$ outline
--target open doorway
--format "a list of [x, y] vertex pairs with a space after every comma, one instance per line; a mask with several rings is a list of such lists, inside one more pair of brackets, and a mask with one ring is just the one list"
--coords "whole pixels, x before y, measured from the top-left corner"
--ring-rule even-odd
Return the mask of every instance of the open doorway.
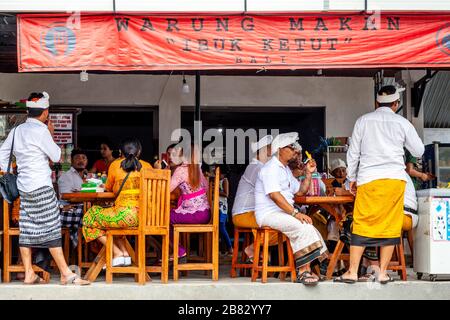
[[[325, 107], [236, 107], [203, 107], [201, 111], [202, 128], [203, 132], [211, 128], [221, 128], [225, 133], [225, 129], [236, 129], [240, 128], [245, 131], [251, 128], [258, 129], [268, 129], [269, 134], [271, 129], [279, 129], [280, 133], [290, 132], [295, 131], [299, 133], [299, 141], [304, 150], [313, 151], [320, 145], [320, 137], [325, 137]], [[229, 172], [230, 192], [229, 203], [231, 208], [237, 188], [239, 180], [245, 169], [248, 163], [243, 164], [235, 164], [228, 166]], [[190, 107], [183, 107], [181, 117], [181, 126], [192, 134], [194, 130], [194, 110]], [[318, 170], [322, 172], [322, 154], [314, 154], [318, 165]], [[203, 147], [210, 143], [205, 142]]]
[[89, 161], [88, 167], [91, 168], [94, 162], [101, 158], [100, 153], [100, 143], [105, 140], [111, 141], [116, 149], [113, 155], [118, 156], [118, 149], [122, 140], [127, 137], [135, 137], [139, 139], [143, 148], [141, 159], [152, 163], [153, 156], [157, 150], [157, 142], [158, 128], [155, 119], [157, 116], [156, 108], [98, 108], [91, 107], [82, 109], [82, 113], [78, 117], [78, 147], [82, 148], [86, 150]]

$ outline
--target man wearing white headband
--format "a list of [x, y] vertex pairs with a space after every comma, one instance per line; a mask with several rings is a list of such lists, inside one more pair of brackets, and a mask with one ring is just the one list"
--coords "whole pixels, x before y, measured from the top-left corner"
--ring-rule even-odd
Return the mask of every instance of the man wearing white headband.
[[69, 269], [63, 255], [62, 246], [60, 211], [52, 182], [49, 161], [59, 162], [61, 157], [61, 150], [53, 139], [53, 126], [49, 120], [49, 95], [45, 92], [42, 93], [32, 93], [26, 103], [28, 114], [27, 121], [12, 130], [3, 144], [0, 148], [0, 166], [3, 171], [7, 169], [11, 148], [16, 159], [18, 172], [17, 185], [20, 196], [19, 244], [22, 260], [25, 270], [24, 284], [39, 284], [45, 281], [34, 273], [32, 266], [32, 248], [44, 257], [43, 262], [47, 261], [48, 250], [53, 257], [60, 271], [62, 284], [90, 284], [83, 280]]
[[350, 182], [352, 193], [356, 194], [353, 216], [353, 224], [350, 254], [350, 268], [343, 276], [334, 280], [341, 282], [353, 283], [358, 280], [357, 272], [361, 257], [366, 246], [374, 246], [381, 247], [380, 262], [380, 272], [377, 279], [383, 284], [393, 280], [386, 272], [395, 246], [400, 244], [400, 240], [403, 222], [404, 200], [406, 177], [405, 166], [403, 157], [405, 148], [409, 150], [413, 156], [420, 157], [424, 151], [424, 146], [415, 129], [409, 121], [396, 113], [399, 106], [400, 94], [403, 90], [391, 85], [382, 87], [377, 94], [377, 107], [375, 111], [362, 116], [356, 121], [347, 155], [348, 173], [347, 177]]
[[272, 158], [263, 167], [260, 171], [255, 186], [255, 211], [256, 221], [259, 227], [267, 226], [279, 231], [288, 237], [293, 250], [297, 271], [297, 282], [310, 286], [316, 285], [320, 281], [318, 277], [312, 274], [310, 264], [317, 259], [322, 260], [327, 257], [327, 248], [322, 237], [319, 232], [312, 224], [312, 219], [308, 216], [301, 213], [294, 206], [294, 197], [304, 195], [309, 191], [312, 175], [316, 169], [316, 163], [313, 158], [306, 164], [305, 179], [300, 183], [293, 175], [288, 165], [289, 161], [295, 157], [300, 147], [297, 132], [291, 132], [278, 135], [272, 142]]
[[[251, 144], [251, 149], [253, 153], [256, 153], [256, 158], [253, 159], [247, 167], [239, 182], [232, 210], [233, 222], [234, 226], [245, 228], [258, 228], [255, 218], [254, 212], [255, 208], [255, 185], [258, 174], [262, 167], [271, 158], [271, 145], [273, 138], [271, 135], [266, 135], [257, 142]], [[251, 244], [247, 247], [243, 249], [248, 258], [248, 262], [253, 262], [253, 244]], [[277, 234], [272, 234], [269, 241], [270, 245], [274, 245], [278, 242]]]

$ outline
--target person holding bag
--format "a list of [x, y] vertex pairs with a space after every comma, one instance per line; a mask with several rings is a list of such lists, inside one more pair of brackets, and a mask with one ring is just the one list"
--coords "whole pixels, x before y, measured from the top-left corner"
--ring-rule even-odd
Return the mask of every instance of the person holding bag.
[[18, 170], [17, 181], [17, 188], [20, 195], [19, 242], [20, 251], [25, 270], [24, 284], [35, 284], [44, 283], [44, 280], [34, 273], [32, 266], [32, 248], [40, 250], [49, 250], [61, 273], [61, 284], [85, 285], [91, 283], [83, 280], [69, 269], [63, 255], [62, 246], [61, 225], [58, 201], [52, 184], [49, 160], [53, 162], [59, 162], [61, 157], [61, 150], [53, 139], [54, 128], [49, 119], [49, 95], [45, 92], [40, 93], [32, 93], [26, 102], [28, 117], [25, 123], [17, 127], [10, 133], [0, 149], [0, 168], [3, 170], [10, 167], [11, 155], [15, 156]]
[[[83, 218], [83, 235], [86, 241], [89, 242], [97, 239], [104, 245], [106, 245], [106, 230], [114, 228], [138, 227], [138, 221], [140, 190], [140, 172], [142, 168], [153, 168], [149, 163], [139, 159], [142, 151], [141, 143], [135, 138], [124, 139], [121, 145], [121, 151], [122, 157], [116, 160], [110, 165], [108, 177], [105, 186], [105, 191], [113, 191], [116, 195], [116, 199], [113, 206], [109, 207], [103, 207], [96, 205], [92, 206], [85, 214]], [[131, 266], [131, 258], [126, 248], [124, 237], [119, 239], [114, 239], [113, 250], [113, 259], [112, 263], [113, 267], [124, 266]]]

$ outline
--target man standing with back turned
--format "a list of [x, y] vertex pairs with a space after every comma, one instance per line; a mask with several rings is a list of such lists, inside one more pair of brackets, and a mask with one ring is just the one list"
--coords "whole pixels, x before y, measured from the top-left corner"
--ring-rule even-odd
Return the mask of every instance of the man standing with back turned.
[[406, 176], [404, 160], [404, 148], [408, 149], [413, 156], [420, 157], [424, 151], [424, 146], [415, 129], [409, 121], [396, 113], [399, 106], [400, 92], [404, 90], [389, 85], [381, 88], [377, 95], [376, 110], [361, 117], [356, 122], [347, 154], [348, 176], [352, 193], [356, 193], [356, 197], [353, 215], [353, 226], [350, 251], [350, 268], [344, 275], [335, 279], [336, 282], [353, 283], [357, 281], [357, 272], [360, 260], [366, 246], [380, 246], [380, 269], [378, 280], [382, 285], [394, 280], [386, 273], [395, 245], [400, 244], [404, 210], [404, 197], [406, 181]]
[[61, 157], [61, 150], [53, 139], [54, 128], [49, 119], [49, 95], [44, 91], [43, 93], [32, 93], [26, 103], [28, 114], [26, 122], [12, 130], [0, 149], [0, 168], [6, 170], [14, 137], [13, 153], [16, 158], [18, 172], [17, 185], [20, 196], [19, 243], [20, 251], [25, 270], [24, 284], [39, 284], [45, 282], [32, 270], [31, 248], [49, 249], [61, 273], [61, 284], [71, 284], [80, 285], [89, 284], [88, 281], [83, 280], [69, 269], [63, 255], [61, 244], [61, 223], [58, 202], [52, 183], [49, 161], [58, 162]]

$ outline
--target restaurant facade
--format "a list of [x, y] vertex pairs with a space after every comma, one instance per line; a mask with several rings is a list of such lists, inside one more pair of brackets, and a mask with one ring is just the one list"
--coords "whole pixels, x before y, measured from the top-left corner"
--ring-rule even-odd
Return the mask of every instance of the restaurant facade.
[[[427, 4], [422, 1], [414, 1], [406, 6], [399, 1], [319, 1], [312, 4], [303, 1], [293, 4], [288, 1], [219, 1], [212, 5], [200, 0], [187, 4], [156, 1], [151, 3], [114, 1], [114, 7], [104, 1], [94, 1], [89, 4], [65, 5], [45, 1], [38, 6], [25, 6], [18, 1], [8, 1], [1, 10], [16, 17], [17, 72], [0, 74], [0, 99], [13, 103], [25, 98], [28, 92], [45, 90], [51, 94], [52, 106], [75, 109], [82, 113], [97, 111], [106, 113], [91, 113], [99, 119], [86, 122], [100, 124], [111, 121], [115, 126], [121, 122], [101, 115], [114, 111], [120, 116], [129, 111], [137, 112], [134, 118], [147, 118], [149, 126], [143, 124], [139, 136], [151, 138], [151, 151], [146, 156], [161, 154], [168, 145], [173, 131], [182, 126], [183, 119], [200, 103], [202, 114], [213, 113], [237, 119], [242, 112], [251, 111], [258, 120], [263, 113], [323, 110], [323, 120], [313, 124], [318, 128], [317, 137], [346, 137], [350, 135], [354, 122], [359, 116], [372, 110], [374, 105], [374, 91], [384, 82], [395, 82], [408, 88], [404, 97], [403, 115], [412, 121], [421, 136], [425, 137], [422, 100], [414, 97], [419, 90], [412, 90], [417, 83], [428, 82], [437, 70], [443, 72], [450, 67], [450, 55], [448, 47], [449, 9], [445, 0]], [[196, 100], [196, 73], [200, 74], [199, 96]], [[191, 90], [183, 93], [182, 87], [184, 79]], [[88, 74], [88, 81], [80, 81], [80, 72]], [[302, 142], [311, 147], [318, 144], [318, 140]], [[300, 136], [312, 128], [298, 128]], [[83, 130], [76, 128], [75, 142]], [[219, 117], [215, 126], [223, 126]]]

